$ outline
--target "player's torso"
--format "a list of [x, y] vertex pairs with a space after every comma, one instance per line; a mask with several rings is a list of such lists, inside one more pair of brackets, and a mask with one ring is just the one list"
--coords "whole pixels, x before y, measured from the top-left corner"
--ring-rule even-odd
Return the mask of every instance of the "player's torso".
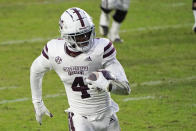
[[70, 56], [66, 51], [66, 47], [65, 42], [61, 40], [62, 41], [55, 41], [58, 42], [50, 54], [50, 63], [51, 63], [53, 68], [59, 76], [63, 82], [70, 83], [72, 83], [74, 78], [77, 77], [82, 77], [86, 76], [93, 71], [95, 71], [101, 68], [102, 68], [102, 52], [98, 50], [95, 49], [97, 48], [93, 48], [89, 51], [85, 53], [83, 53], [75, 57]]
[[103, 112], [108, 108], [110, 107], [110, 96], [108, 92], [97, 92], [93, 90], [90, 90], [85, 83], [84, 78], [88, 76], [88, 74], [92, 72], [102, 68], [103, 55], [104, 51], [104, 47], [99, 45], [101, 44], [95, 42], [92, 48], [87, 52], [74, 57], [71, 56], [66, 53], [66, 46], [64, 41], [60, 41], [53, 47], [52, 52], [50, 49], [49, 52], [49, 59], [52, 66], [63, 82], [66, 90], [67, 96], [71, 111], [86, 115], [87, 114], [95, 114]]

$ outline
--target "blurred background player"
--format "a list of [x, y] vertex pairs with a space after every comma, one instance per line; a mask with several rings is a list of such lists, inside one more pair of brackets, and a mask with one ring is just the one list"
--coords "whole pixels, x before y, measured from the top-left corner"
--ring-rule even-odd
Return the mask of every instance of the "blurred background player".
[[195, 20], [195, 24], [193, 26], [193, 30], [196, 34], [196, 0], [193, 0], [192, 7], [193, 12]]
[[[101, 8], [100, 23], [100, 31], [101, 35], [106, 36], [113, 42], [123, 43], [121, 42], [123, 42], [120, 37], [119, 34], [119, 32], [121, 24], [124, 20], [128, 11], [129, 6], [130, 2], [130, 0], [102, 0], [100, 8]], [[109, 30], [110, 18], [109, 14], [110, 14], [113, 9], [115, 11], [113, 17], [113, 21], [110, 29]]]

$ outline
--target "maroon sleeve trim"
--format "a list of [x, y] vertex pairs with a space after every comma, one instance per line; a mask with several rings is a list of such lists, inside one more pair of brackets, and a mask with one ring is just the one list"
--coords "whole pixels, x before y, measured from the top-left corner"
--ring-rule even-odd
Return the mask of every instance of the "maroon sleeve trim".
[[104, 48], [104, 52], [112, 46], [112, 42], [108, 42], [110, 43], [105, 47]]
[[103, 54], [103, 58], [105, 58], [109, 56], [115, 52], [115, 48], [114, 47], [111, 51], [104, 55]]
[[44, 50], [42, 50], [42, 55], [47, 59], [49, 59], [48, 55], [46, 54]]
[[45, 48], [47, 53], [48, 52], [48, 48], [46, 43]]

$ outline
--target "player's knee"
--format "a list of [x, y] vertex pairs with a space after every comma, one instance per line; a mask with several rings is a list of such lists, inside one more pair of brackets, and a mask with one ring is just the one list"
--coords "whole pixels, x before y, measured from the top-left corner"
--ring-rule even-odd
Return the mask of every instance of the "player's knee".
[[113, 15], [113, 19], [119, 23], [121, 23], [125, 18], [128, 11], [116, 10], [115, 14]]
[[195, 10], [196, 10], [196, 0], [193, 0], [192, 9]]
[[101, 6], [100, 5], [101, 10], [105, 13], [107, 14], [111, 12], [113, 10], [105, 8]]

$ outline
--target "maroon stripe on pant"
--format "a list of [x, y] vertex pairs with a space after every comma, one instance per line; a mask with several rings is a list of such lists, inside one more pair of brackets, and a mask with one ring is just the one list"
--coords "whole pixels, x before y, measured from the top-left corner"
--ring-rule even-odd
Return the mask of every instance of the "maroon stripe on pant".
[[75, 131], [75, 127], [74, 126], [72, 117], [74, 116], [74, 113], [70, 112], [68, 113], [69, 127], [69, 131]]
[[103, 58], [105, 58], [109, 56], [115, 52], [115, 48], [114, 47], [111, 51], [104, 55], [103, 54]]

